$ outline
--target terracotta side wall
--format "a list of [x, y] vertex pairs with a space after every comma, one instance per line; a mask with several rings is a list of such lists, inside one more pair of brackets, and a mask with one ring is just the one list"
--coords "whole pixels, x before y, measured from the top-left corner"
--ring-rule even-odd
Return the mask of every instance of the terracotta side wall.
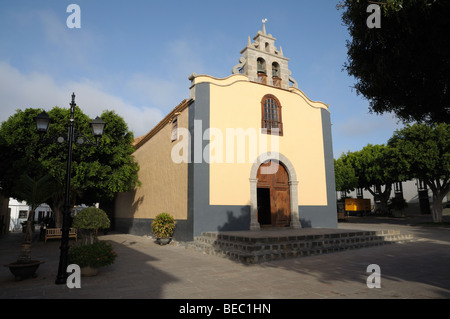
[[[188, 167], [188, 164], [183, 162], [178, 164], [173, 162], [171, 156], [172, 147], [179, 141], [171, 142], [172, 124], [168, 123], [154, 136], [134, 152], [134, 156], [140, 167], [138, 175], [142, 185], [133, 192], [119, 194], [116, 200], [115, 213], [116, 218], [152, 219], [159, 213], [166, 212], [172, 215], [176, 220], [187, 220], [187, 214]], [[188, 118], [189, 108], [185, 108], [178, 117], [178, 127], [188, 128]]]

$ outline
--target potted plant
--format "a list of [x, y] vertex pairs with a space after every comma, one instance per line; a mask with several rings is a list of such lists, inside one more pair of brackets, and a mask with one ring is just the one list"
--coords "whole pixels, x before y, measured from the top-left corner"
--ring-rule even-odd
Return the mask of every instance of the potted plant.
[[99, 268], [114, 263], [117, 256], [117, 254], [113, 249], [112, 245], [106, 242], [98, 240], [97, 234], [99, 229], [106, 229], [110, 227], [110, 223], [109, 219], [104, 211], [98, 208], [93, 207], [89, 207], [81, 210], [75, 215], [72, 226], [81, 231], [82, 239], [78, 245], [71, 247], [68, 258], [71, 264], [76, 264], [80, 267], [82, 276], [92, 276], [97, 274]]
[[156, 216], [151, 225], [152, 231], [156, 238], [156, 242], [161, 245], [168, 244], [172, 239], [173, 234], [175, 229], [175, 220], [170, 214], [166, 213], [161, 213]]
[[48, 174], [38, 178], [36, 177], [33, 178], [26, 174], [24, 174], [19, 178], [20, 186], [20, 198], [25, 200], [31, 208], [27, 221], [22, 224], [25, 235], [21, 248], [20, 253], [16, 261], [5, 265], [4, 266], [9, 268], [11, 272], [15, 277], [16, 282], [27, 278], [35, 278], [37, 269], [38, 269], [40, 264], [44, 263], [44, 261], [31, 259], [31, 248], [34, 230], [34, 217], [36, 208], [47, 200], [52, 196], [52, 186], [54, 182]]
[[68, 259], [70, 264], [77, 264], [80, 268], [82, 276], [92, 276], [97, 274], [99, 268], [113, 264], [118, 254], [113, 250], [113, 246], [111, 244], [104, 241], [97, 241], [91, 244], [87, 244], [76, 245], [72, 247], [69, 252]]

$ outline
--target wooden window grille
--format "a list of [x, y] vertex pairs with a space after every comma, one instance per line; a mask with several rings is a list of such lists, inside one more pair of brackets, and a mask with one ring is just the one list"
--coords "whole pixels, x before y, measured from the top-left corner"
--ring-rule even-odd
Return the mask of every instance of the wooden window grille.
[[281, 82], [282, 84], [281, 78], [277, 77], [273, 77], [273, 86], [276, 87], [281, 88]]
[[275, 96], [271, 95], [267, 95], [263, 97], [261, 102], [262, 112], [262, 129], [270, 135], [274, 129], [278, 129], [278, 135], [283, 136], [283, 128], [281, 110], [281, 105], [279, 101]]
[[267, 75], [264, 73], [258, 73], [258, 83], [265, 84], [267, 84]]

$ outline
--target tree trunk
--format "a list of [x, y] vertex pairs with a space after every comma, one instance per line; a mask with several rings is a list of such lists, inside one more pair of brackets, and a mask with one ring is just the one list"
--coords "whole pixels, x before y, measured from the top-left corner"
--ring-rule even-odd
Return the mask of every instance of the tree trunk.
[[[384, 192], [381, 192], [381, 187], [380, 185], [376, 186], [374, 191], [371, 190], [373, 189], [367, 188], [367, 189], [373, 196], [374, 197], [374, 201], [379, 200], [380, 202], [379, 206], [378, 207], [381, 213], [384, 214], [388, 214], [389, 212], [388, 206], [388, 202], [391, 192], [392, 185], [390, 184], [389, 184], [385, 186], [385, 188]], [[377, 191], [378, 189], [378, 193], [377, 195]]]
[[62, 228], [62, 209], [59, 205], [54, 211], [55, 223], [55, 227], [58, 228]]
[[30, 252], [31, 254], [31, 247], [33, 236], [33, 229], [32, 224], [34, 221], [35, 209], [32, 209], [27, 220], [25, 236], [21, 247], [20, 254], [17, 260], [20, 263], [26, 263], [30, 261], [31, 259]]
[[32, 242], [33, 233], [33, 229], [32, 225], [34, 221], [35, 210], [33, 209], [30, 213], [28, 218], [27, 221], [26, 228], [26, 232], [24, 240], [24, 243], [31, 244]]
[[90, 245], [97, 241], [96, 232], [95, 230], [87, 229], [78, 229], [79, 236], [81, 241], [82, 245]]
[[443, 218], [442, 214], [443, 210], [442, 202], [444, 198], [450, 190], [450, 183], [448, 178], [442, 181], [440, 179], [430, 180], [425, 179], [425, 182], [432, 191], [433, 196], [432, 211], [432, 217], [434, 223], [443, 223]]
[[442, 194], [433, 192], [432, 214], [434, 224], [435, 223], [442, 223], [443, 219], [442, 214], [443, 210], [442, 201], [444, 197], [447, 194]]
[[64, 203], [64, 199], [63, 199], [61, 200], [60, 200], [52, 202], [51, 207], [52, 210], [54, 214], [55, 227], [57, 228], [61, 228], [62, 226], [62, 212]]

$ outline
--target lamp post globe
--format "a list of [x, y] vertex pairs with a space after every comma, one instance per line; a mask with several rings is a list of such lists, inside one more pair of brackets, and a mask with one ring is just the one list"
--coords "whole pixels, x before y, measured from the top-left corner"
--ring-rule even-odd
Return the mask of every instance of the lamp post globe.
[[46, 133], [48, 130], [49, 125], [51, 120], [50, 119], [49, 115], [44, 111], [43, 112], [36, 116], [35, 118], [37, 131], [41, 133]]
[[103, 131], [106, 123], [100, 118], [97, 115], [96, 119], [92, 120], [90, 124], [91, 126], [92, 132], [95, 138], [101, 137], [103, 135]]

